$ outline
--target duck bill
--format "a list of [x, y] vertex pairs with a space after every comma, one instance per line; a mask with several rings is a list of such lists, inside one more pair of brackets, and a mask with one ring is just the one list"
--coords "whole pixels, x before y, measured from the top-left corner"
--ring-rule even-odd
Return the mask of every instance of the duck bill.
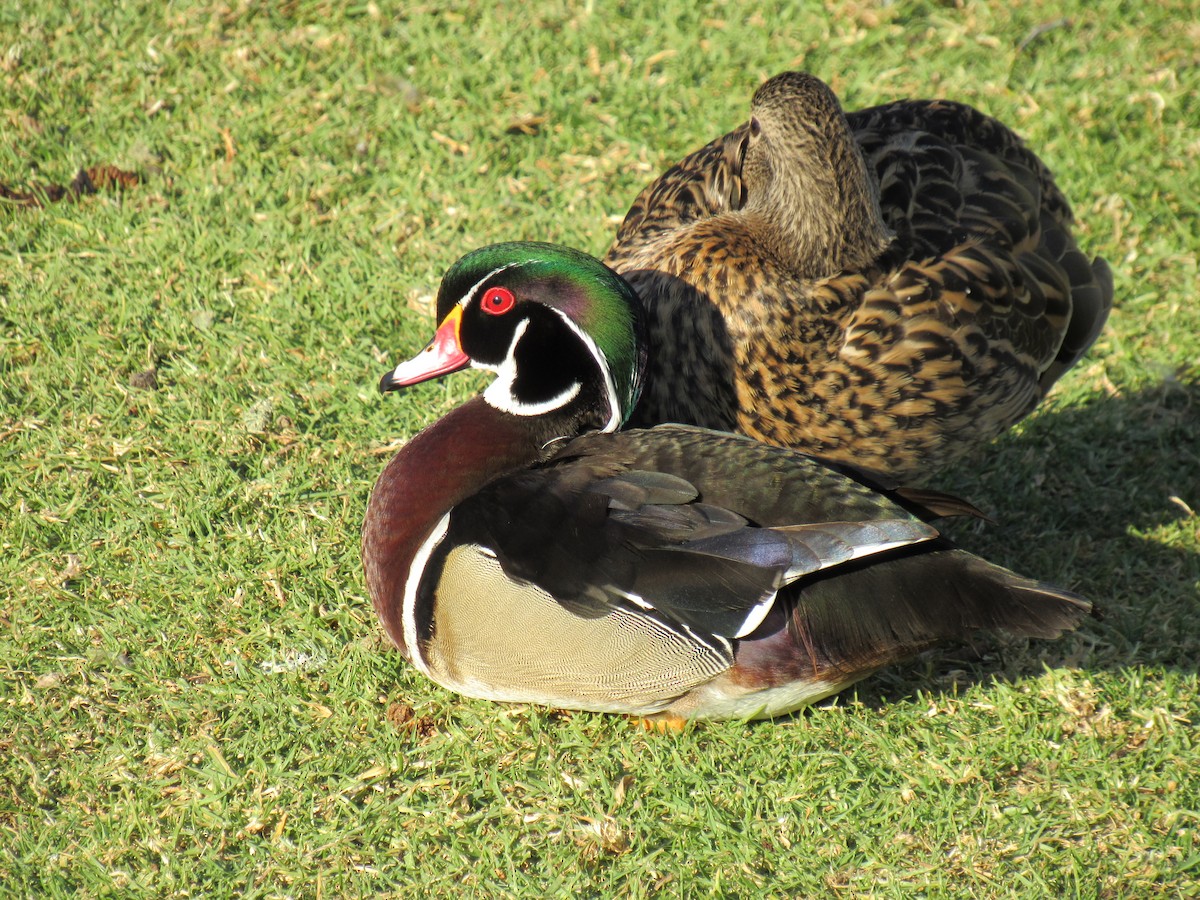
[[442, 322], [430, 343], [416, 356], [402, 363], [382, 377], [379, 386], [380, 391], [384, 392], [419, 383], [466, 368], [471, 364], [470, 358], [462, 349], [459, 335], [462, 316], [462, 308], [456, 305]]

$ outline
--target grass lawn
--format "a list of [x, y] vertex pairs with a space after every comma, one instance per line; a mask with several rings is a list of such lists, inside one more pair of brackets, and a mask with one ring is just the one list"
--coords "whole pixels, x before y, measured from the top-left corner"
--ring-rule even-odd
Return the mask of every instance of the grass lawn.
[[[498, 14], [491, 3], [186, 2], [156, 5], [9, 1], [0, 13], [0, 280], [0, 895], [50, 897], [632, 896], [637, 897], [1196, 897], [1200, 878], [1200, 314], [1200, 14], [1195, 2], [841, 2], [794, 4], [535, 2]], [[1118, 306], [1095, 349], [1027, 423], [935, 482], [993, 512], [997, 526], [956, 526], [960, 542], [994, 561], [1085, 593], [1107, 614], [1061, 642], [933, 653], [781, 723], [701, 725], [675, 735], [647, 734], [624, 719], [461, 700], [422, 679], [386, 646], [362, 584], [357, 536], [370, 485], [398, 444], [482, 386], [470, 375], [380, 398], [378, 376], [430, 336], [429, 300], [445, 267], [469, 248], [501, 239], [547, 239], [601, 254], [635, 192], [666, 165], [741, 120], [761, 79], [796, 66], [826, 77], [850, 109], [905, 96], [945, 96], [974, 104], [1014, 125], [1055, 169], [1080, 218], [1081, 243], [1113, 264]], [[95, 195], [68, 190], [78, 170], [106, 165], [134, 175], [122, 189], [97, 168]]]

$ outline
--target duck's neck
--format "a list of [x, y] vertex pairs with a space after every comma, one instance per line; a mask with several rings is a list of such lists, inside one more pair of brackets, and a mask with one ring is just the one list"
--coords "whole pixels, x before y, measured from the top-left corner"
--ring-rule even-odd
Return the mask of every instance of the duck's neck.
[[526, 467], [553, 453], [554, 426], [544, 417], [521, 417], [495, 409], [481, 398], [475, 398], [423, 430], [404, 446], [388, 464], [371, 493], [364, 521], [362, 548], [366, 580], [373, 604], [391, 639], [410, 659], [412, 650], [406, 646], [403, 623], [405, 589], [415, 561], [441, 520], [453, 507], [500, 476]]
[[843, 272], [867, 269], [882, 253], [893, 237], [883, 221], [876, 183], [843, 119], [810, 147], [801, 149], [797, 159], [778, 158], [771, 161], [769, 179], [763, 190], [750, 189], [745, 213], [760, 219], [772, 251], [789, 269], [807, 279], [820, 279]]

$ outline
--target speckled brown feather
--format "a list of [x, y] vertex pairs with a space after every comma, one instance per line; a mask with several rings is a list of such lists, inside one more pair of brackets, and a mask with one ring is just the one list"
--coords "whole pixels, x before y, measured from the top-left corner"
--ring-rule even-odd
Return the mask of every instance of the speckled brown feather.
[[901, 101], [845, 115], [831, 91], [812, 76], [789, 72], [766, 83], [754, 96], [751, 120], [673, 167], [637, 198], [605, 260], [633, 284], [648, 308], [652, 363], [635, 424], [680, 421], [743, 433], [906, 480], [920, 479], [1021, 420], [1094, 341], [1112, 305], [1112, 276], [1103, 260], [1088, 261], [1070, 238], [1071, 209], [1044, 164], [1003, 124], [969, 107], [946, 101]]

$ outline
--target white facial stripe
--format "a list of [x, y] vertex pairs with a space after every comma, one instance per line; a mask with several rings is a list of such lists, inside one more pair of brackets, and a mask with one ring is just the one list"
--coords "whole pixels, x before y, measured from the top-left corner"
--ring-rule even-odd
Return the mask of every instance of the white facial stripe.
[[487, 387], [483, 394], [484, 400], [495, 408], [515, 415], [528, 416], [537, 416], [563, 407], [580, 393], [582, 386], [579, 382], [574, 382], [558, 395], [541, 402], [533, 404], [522, 403], [515, 397], [513, 388], [517, 372], [515, 360], [516, 347], [529, 325], [529, 319], [523, 319], [518, 325], [503, 362], [498, 367], [480, 363], [472, 363], [478, 368], [496, 372], [498, 378]]
[[579, 328], [571, 319], [559, 310], [555, 310], [574, 333], [579, 337], [596, 361], [604, 377], [605, 383], [605, 388], [611, 412], [610, 419], [601, 431], [607, 432], [615, 432], [621, 424], [621, 407], [611, 369], [605, 356], [593, 339]]
[[430, 557], [447, 532], [450, 516], [448, 512], [438, 522], [429, 536], [424, 540], [413, 558], [405, 584], [403, 596], [402, 619], [403, 634], [405, 646], [409, 652], [411, 661], [424, 675], [430, 676], [430, 670], [418, 642], [416, 619], [416, 607], [419, 584]]
[[529, 318], [523, 318], [516, 326], [513, 337], [507, 350], [505, 358], [499, 365], [495, 365], [472, 360], [472, 367], [496, 373], [498, 377], [497, 383], [505, 383], [510, 389], [516, 375], [515, 352], [519, 341], [529, 327]]
[[580, 382], [575, 382], [560, 394], [539, 403], [529, 404], [518, 401], [510, 390], [504, 388], [498, 379], [483, 392], [484, 400], [495, 408], [515, 415], [528, 416], [538, 416], [563, 407], [577, 396], [581, 389]]
[[516, 374], [515, 352], [517, 344], [529, 326], [529, 320], [525, 318], [518, 323], [504, 359], [499, 365], [495, 365], [472, 360], [472, 367], [496, 373], [497, 379], [485, 389], [483, 395], [486, 401], [495, 408], [511, 412], [516, 402], [512, 395]]
[[[504, 361], [499, 366], [472, 361], [471, 367], [497, 373], [498, 378], [483, 392], [484, 399], [495, 408], [517, 415], [536, 416], [561, 408], [575, 398], [582, 389], [582, 385], [576, 382], [554, 398], [537, 404], [523, 404], [516, 399], [512, 390], [516, 375], [515, 352], [517, 343], [528, 327], [527, 318], [518, 325]], [[566, 314], [559, 310], [553, 310], [579, 338], [596, 361], [603, 375], [611, 416], [601, 431], [614, 432], [620, 427], [622, 408], [608, 360], [593, 339], [579, 328]], [[490, 271], [466, 292], [459, 305], [464, 308], [471, 302], [483, 284], [502, 271], [524, 265], [532, 261], [523, 261], [506, 264]]]
[[465, 308], [472, 300], [482, 285], [484, 283], [499, 273], [508, 269], [527, 264], [523, 261], [519, 261], [506, 264], [490, 271], [470, 288], [459, 302], [459, 306]]

